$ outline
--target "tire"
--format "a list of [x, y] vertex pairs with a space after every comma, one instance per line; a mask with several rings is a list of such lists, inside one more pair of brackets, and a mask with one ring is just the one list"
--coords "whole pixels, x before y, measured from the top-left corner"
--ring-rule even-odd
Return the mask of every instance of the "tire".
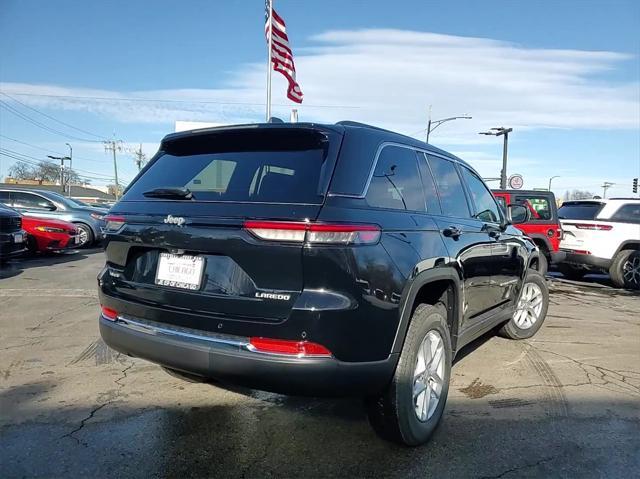
[[576, 268], [571, 266], [567, 264], [558, 264], [558, 269], [563, 275], [567, 279], [571, 280], [578, 281], [582, 280], [584, 276], [588, 272], [585, 270]]
[[545, 276], [548, 270], [548, 264], [549, 262], [546, 255], [543, 251], [540, 251], [540, 254], [538, 260], [537, 271], [541, 274], [539, 275]]
[[[394, 375], [386, 390], [378, 397], [368, 398], [365, 403], [370, 423], [378, 435], [384, 439], [408, 446], [417, 446], [427, 442], [437, 427], [442, 417], [448, 393], [452, 355], [451, 341], [446, 319], [447, 315], [445, 306], [440, 303], [434, 306], [421, 303], [414, 311]], [[421, 349], [423, 343], [433, 347], [441, 359], [433, 369], [424, 369], [422, 374], [429, 374], [429, 380], [414, 382], [415, 372], [425, 366], [426, 347]], [[426, 397], [434, 402], [436, 390], [440, 388], [440, 394], [435, 406], [429, 406]], [[414, 389], [417, 386], [427, 387], [414, 399]], [[418, 418], [418, 414], [423, 414], [423, 419]], [[421, 406], [419, 410], [417, 404]]]
[[634, 290], [640, 290], [640, 251], [636, 250], [623, 250], [616, 255], [609, 271], [611, 279], [614, 285], [619, 288], [624, 288]]
[[76, 247], [84, 247], [93, 244], [94, 240], [94, 235], [92, 229], [87, 225], [83, 223], [75, 223], [76, 227], [78, 228], [81, 241]]
[[[528, 273], [522, 288], [521, 295], [516, 306], [516, 310], [510, 320], [501, 327], [499, 334], [504, 337], [516, 340], [526, 339], [534, 336], [541, 327], [546, 317], [549, 303], [549, 296], [548, 287], [544, 278], [538, 271], [530, 269]], [[530, 299], [526, 297], [531, 293]]]

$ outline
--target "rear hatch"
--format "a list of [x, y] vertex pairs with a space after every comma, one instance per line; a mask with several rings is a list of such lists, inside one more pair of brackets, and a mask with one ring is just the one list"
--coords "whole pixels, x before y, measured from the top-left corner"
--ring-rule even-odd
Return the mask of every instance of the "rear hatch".
[[287, 318], [296, 299], [303, 287], [302, 262], [302, 243], [263, 242], [242, 226], [248, 221], [264, 220], [291, 221], [314, 221], [319, 214], [333, 171], [342, 137], [340, 129], [300, 124], [296, 125], [265, 125], [216, 129], [169, 136], [163, 141], [160, 151], [129, 188], [107, 217], [107, 263], [113, 270], [109, 293], [133, 302], [176, 311], [215, 316], [224, 319], [278, 322]]
[[604, 206], [604, 203], [597, 201], [572, 201], [564, 203], [558, 211], [559, 217], [563, 231], [563, 237], [560, 247], [564, 249], [576, 250], [582, 252], [589, 251], [589, 246], [601, 241], [606, 241], [607, 237], [607, 232], [612, 229], [612, 225], [608, 222], [596, 220], [597, 216]]

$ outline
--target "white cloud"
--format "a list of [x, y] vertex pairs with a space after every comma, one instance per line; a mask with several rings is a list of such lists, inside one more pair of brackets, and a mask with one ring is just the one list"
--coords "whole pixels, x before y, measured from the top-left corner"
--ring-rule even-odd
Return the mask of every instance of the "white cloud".
[[[301, 118], [332, 122], [347, 118], [376, 124], [412, 134], [426, 123], [427, 106], [432, 103], [435, 117], [466, 113], [473, 116], [474, 120], [453, 122], [443, 127], [434, 138], [446, 133], [448, 144], [485, 143], [475, 134], [482, 129], [505, 124], [519, 129], [546, 128], [569, 128], [624, 129], [637, 128], [640, 122], [639, 112], [640, 88], [637, 83], [604, 81], [601, 76], [631, 57], [617, 52], [541, 49], [534, 49], [496, 40], [387, 29], [370, 29], [350, 31], [329, 31], [310, 38], [313, 46], [297, 51], [298, 78], [305, 93], [305, 102], [300, 108]], [[248, 63], [234, 72], [225, 88], [209, 89], [172, 89], [129, 92], [14, 83], [0, 84], [4, 92], [95, 97], [91, 99], [58, 98], [43, 96], [19, 96], [20, 100], [32, 106], [87, 111], [126, 123], [171, 123], [175, 120], [213, 121], [226, 123], [261, 120], [264, 110], [264, 65]], [[288, 107], [284, 106], [284, 80], [274, 73], [275, 112], [286, 118]]]

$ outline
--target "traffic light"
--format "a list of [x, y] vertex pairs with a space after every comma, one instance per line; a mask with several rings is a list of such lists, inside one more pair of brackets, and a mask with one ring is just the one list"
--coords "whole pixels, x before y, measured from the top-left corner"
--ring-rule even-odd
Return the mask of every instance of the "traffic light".
[[634, 178], [633, 181], [633, 193], [637, 193], [638, 191], [638, 178]]

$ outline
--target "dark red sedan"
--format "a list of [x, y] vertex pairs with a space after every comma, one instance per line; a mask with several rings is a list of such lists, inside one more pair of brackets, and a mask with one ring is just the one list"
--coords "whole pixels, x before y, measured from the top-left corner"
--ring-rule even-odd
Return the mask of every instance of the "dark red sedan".
[[78, 230], [75, 224], [66, 221], [23, 216], [22, 219], [22, 227], [27, 233], [27, 245], [31, 253], [58, 251], [70, 248], [76, 247], [79, 241]]

